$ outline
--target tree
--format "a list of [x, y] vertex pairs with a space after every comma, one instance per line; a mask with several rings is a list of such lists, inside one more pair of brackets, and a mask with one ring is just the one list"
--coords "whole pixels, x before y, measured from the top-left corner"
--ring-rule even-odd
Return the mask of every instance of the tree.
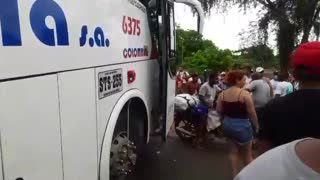
[[187, 57], [191, 56], [192, 53], [202, 49], [202, 50], [209, 46], [216, 46], [209, 40], [204, 40], [202, 35], [197, 32], [198, 31], [190, 30], [184, 30], [179, 28], [176, 30], [177, 38], [177, 51], [179, 52], [183, 50], [183, 54], [186, 58]]
[[227, 70], [232, 67], [233, 63], [233, 61], [231, 51], [227, 50], [220, 50], [214, 47], [208, 47], [208, 48], [204, 50], [200, 50], [195, 53], [190, 57], [187, 57], [185, 62], [189, 68], [201, 74], [202, 73], [206, 71], [215, 71], [215, 72]]
[[226, 7], [232, 5], [239, 5], [240, 7], [249, 8], [255, 7], [259, 4], [262, 8], [259, 14], [263, 14], [257, 22], [258, 26], [257, 25], [259, 35], [257, 35], [255, 41], [260, 41], [263, 37], [263, 42], [267, 42], [269, 29], [276, 33], [277, 39], [277, 46], [279, 53], [280, 65], [282, 73], [287, 73], [289, 58], [295, 47], [302, 43], [309, 41], [310, 35], [312, 32], [317, 33], [316, 36], [318, 39], [320, 30], [319, 25], [319, 19], [320, 7], [319, 0], [223, 0], [201, 0], [202, 5], [207, 13], [213, 6]]
[[177, 56], [178, 62], [183, 63], [188, 68], [199, 73], [203, 73], [205, 70], [212, 71], [219, 71], [228, 69], [232, 66], [233, 60], [232, 52], [229, 50], [222, 50], [217, 47], [211, 40], [204, 39], [201, 34], [195, 31], [191, 30], [187, 30], [177, 29]]
[[200, 48], [203, 39], [202, 35], [195, 31], [191, 30], [186, 31], [182, 29], [178, 28], [176, 31], [177, 41], [177, 60], [181, 63], [182, 63], [184, 58], [192, 55], [192, 53], [197, 52]]
[[264, 44], [257, 44], [259, 45], [254, 45], [247, 48], [239, 49], [241, 50], [236, 51], [236, 53], [241, 53], [240, 57], [238, 57], [239, 60], [239, 58], [243, 61], [257, 67], [257, 66], [268, 67], [274, 67], [276, 58], [274, 55], [273, 51], [271, 48]]

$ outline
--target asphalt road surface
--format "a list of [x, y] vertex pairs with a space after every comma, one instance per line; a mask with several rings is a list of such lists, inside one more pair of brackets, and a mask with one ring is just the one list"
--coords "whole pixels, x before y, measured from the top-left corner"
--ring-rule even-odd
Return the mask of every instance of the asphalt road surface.
[[188, 143], [184, 143], [176, 136], [172, 136], [168, 138], [167, 142], [163, 143], [160, 138], [153, 138], [144, 153], [144, 159], [137, 165], [137, 169], [125, 180], [231, 180], [230, 171], [230, 165], [227, 157], [228, 149], [228, 143], [223, 140], [217, 139], [209, 143], [207, 148], [203, 150], [196, 150]]

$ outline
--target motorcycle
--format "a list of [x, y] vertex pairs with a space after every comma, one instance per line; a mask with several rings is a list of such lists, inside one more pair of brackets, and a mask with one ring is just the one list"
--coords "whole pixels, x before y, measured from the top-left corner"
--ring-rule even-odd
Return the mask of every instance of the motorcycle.
[[[209, 111], [209, 108], [200, 104], [198, 98], [187, 94], [176, 95], [175, 107], [176, 111], [175, 112], [175, 117], [174, 122], [176, 134], [178, 135], [178, 137], [184, 141], [191, 141], [196, 138], [197, 134], [198, 122], [203, 118], [207, 118], [216, 114], [212, 114], [212, 111]], [[223, 137], [221, 122], [210, 124], [210, 121], [208, 121], [208, 134], [212, 134], [216, 137]]]

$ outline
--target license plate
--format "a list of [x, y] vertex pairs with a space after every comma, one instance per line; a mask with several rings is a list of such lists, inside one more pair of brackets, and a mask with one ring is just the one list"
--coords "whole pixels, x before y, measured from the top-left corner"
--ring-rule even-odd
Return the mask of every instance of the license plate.
[[98, 74], [99, 82], [99, 99], [105, 98], [106, 97], [117, 93], [122, 91], [123, 89], [123, 80], [122, 69], [115, 69], [117, 70], [113, 70], [102, 72]]

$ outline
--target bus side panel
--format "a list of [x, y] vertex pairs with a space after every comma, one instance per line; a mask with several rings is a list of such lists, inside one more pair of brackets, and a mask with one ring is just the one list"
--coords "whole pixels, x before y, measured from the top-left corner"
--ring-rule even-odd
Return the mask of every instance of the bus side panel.
[[[98, 77], [99, 73], [117, 69], [121, 69], [123, 74], [123, 88], [121, 92], [100, 99], [97, 96], [97, 101], [98, 133], [98, 149], [100, 150], [102, 145], [103, 139], [104, 134], [108, 123], [109, 117], [113, 109], [117, 102], [121, 97], [124, 93], [132, 89], [137, 89], [142, 92], [145, 97], [147, 101], [147, 105], [150, 112], [153, 108], [154, 112], [158, 109], [155, 109], [159, 101], [158, 86], [158, 64], [156, 60], [147, 60], [149, 61], [144, 61], [112, 66], [107, 66], [99, 68], [96, 68], [96, 77]], [[136, 75], [136, 78], [134, 82], [129, 84], [127, 78], [127, 71], [135, 71]], [[96, 82], [96, 87], [99, 87], [99, 82]], [[98, 88], [96, 92], [98, 94]]]
[[94, 69], [85, 70], [72, 72], [62, 73], [58, 75], [59, 83], [59, 93], [62, 134], [62, 145], [64, 168], [64, 180], [82, 180], [97, 179], [97, 140], [96, 121], [95, 88]]
[[4, 180], [3, 178], [4, 176], [3, 171], [3, 167], [2, 164], [3, 166], [2, 152], [2, 148], [1, 133], [1, 128], [0, 131], [0, 180]]
[[[6, 1], [0, 0], [0, 6], [4, 4], [10, 4], [18, 1], [18, 10], [22, 45], [15, 47], [3, 47], [2, 41], [0, 41], [1, 67], [0, 65], [0, 79], [4, 79], [18, 77], [27, 76], [52, 72], [59, 72], [119, 63], [128, 63], [135, 61], [150, 59], [151, 53], [151, 39], [146, 9], [141, 6], [138, 0], [77, 0], [76, 2], [71, 0], [47, 0], [43, 1], [27, 0], [12, 0]], [[55, 42], [49, 46], [41, 42], [33, 31], [31, 24], [33, 22], [38, 25], [35, 27], [39, 33], [43, 33], [47, 39], [54, 38]], [[10, 15], [11, 11], [8, 11], [9, 15], [4, 17], [0, 11], [2, 21], [6, 20], [9, 22], [14, 19]], [[13, 27], [13, 23], [0, 23], [0, 29]], [[68, 45], [58, 45], [57, 39], [68, 39]], [[30, 12], [36, 12], [40, 17], [33, 16]], [[42, 19], [43, 15], [48, 15], [46, 19]], [[45, 21], [44, 25], [39, 22]], [[139, 50], [138, 54], [134, 49]], [[62, 26], [66, 23], [67, 27]], [[24, 57], [22, 62], [21, 57]]]
[[4, 167], [5, 179], [9, 180], [13, 180], [20, 177], [25, 179], [40, 180], [48, 179], [53, 180], [60, 180], [63, 178], [61, 146], [60, 125], [57, 80], [57, 75], [55, 75], [41, 77], [7, 82], [0, 84], [0, 121]]
[[122, 87], [122, 91], [103, 98], [99, 98], [99, 93], [98, 91], [100, 87], [100, 82], [97, 80], [96, 83], [96, 91], [97, 97], [96, 95], [97, 103], [97, 116], [98, 122], [97, 120], [98, 134], [98, 155], [99, 153], [98, 159], [100, 159], [101, 154], [101, 149], [103, 141], [104, 135], [106, 131], [109, 119], [114, 107], [115, 106], [117, 102], [123, 94], [125, 92], [128, 90], [126, 86], [126, 78], [127, 80], [126, 67], [125, 69], [126, 64], [122, 64], [124, 65], [107, 66], [99, 68], [96, 68], [96, 80], [99, 76], [99, 73], [101, 73], [113, 70], [120, 69], [122, 70], [122, 81], [123, 79]]

